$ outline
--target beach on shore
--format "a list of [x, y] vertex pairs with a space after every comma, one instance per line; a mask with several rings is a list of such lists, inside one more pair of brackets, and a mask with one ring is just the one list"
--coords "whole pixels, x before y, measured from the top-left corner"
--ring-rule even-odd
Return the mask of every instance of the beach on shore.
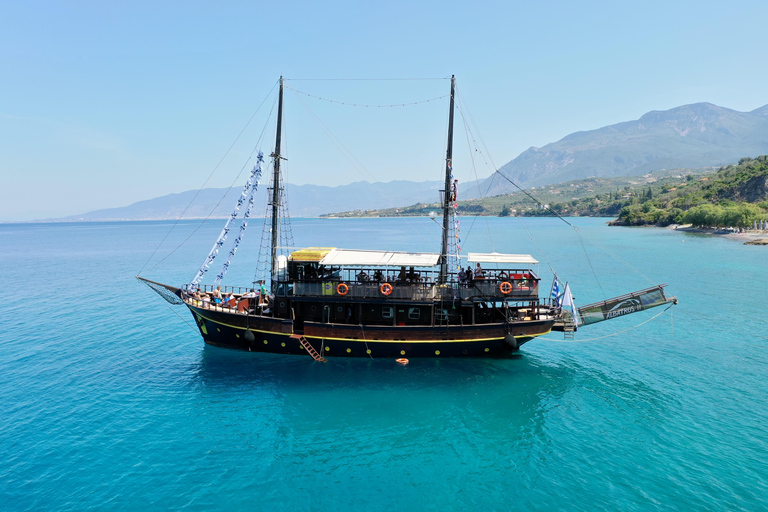
[[707, 228], [695, 227], [689, 224], [683, 225], [673, 224], [666, 227], [671, 230], [712, 235], [717, 236], [722, 236], [726, 238], [741, 242], [748, 245], [768, 245], [768, 230], [748, 230], [737, 232], [729, 229], [715, 228]]

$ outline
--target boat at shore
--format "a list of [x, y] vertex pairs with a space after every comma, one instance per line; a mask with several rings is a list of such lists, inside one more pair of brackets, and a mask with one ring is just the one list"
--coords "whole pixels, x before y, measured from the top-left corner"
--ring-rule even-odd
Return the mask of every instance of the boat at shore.
[[[295, 248], [284, 239], [285, 201], [281, 175], [284, 79], [280, 77], [275, 148], [273, 153], [269, 207], [265, 221], [264, 239], [268, 238], [268, 265], [263, 278], [247, 286], [224, 286], [220, 285], [245, 230], [262, 169], [264, 156], [260, 155], [233, 213], [193, 281], [176, 287], [137, 276], [167, 300], [188, 307], [206, 344], [249, 351], [308, 356], [322, 362], [327, 357], [419, 358], [430, 357], [485, 357], [509, 354], [535, 338], [557, 330], [572, 338], [579, 327], [677, 301], [665, 295], [663, 284], [576, 309], [568, 285], [563, 289], [556, 276], [552, 287], [542, 293], [536, 258], [526, 254], [472, 253], [461, 256], [455, 216], [457, 205], [457, 184], [452, 175], [455, 80], [452, 76], [444, 180], [441, 193], [442, 229], [439, 252], [406, 252], [384, 249], [377, 251], [340, 248], [330, 239], [327, 247]], [[214, 284], [202, 284], [210, 266], [222, 248], [242, 205], [248, 204], [240, 232]]]

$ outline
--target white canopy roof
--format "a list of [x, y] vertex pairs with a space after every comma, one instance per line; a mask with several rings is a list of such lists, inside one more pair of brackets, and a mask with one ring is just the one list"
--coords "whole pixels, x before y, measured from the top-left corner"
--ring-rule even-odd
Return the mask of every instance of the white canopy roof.
[[537, 264], [540, 263], [530, 255], [522, 254], [481, 253], [469, 253], [468, 258], [468, 262], [493, 263], [522, 264]]
[[433, 253], [420, 253], [380, 251], [354, 250], [334, 249], [321, 259], [320, 264], [324, 265], [347, 266], [367, 266], [374, 267], [378, 266], [415, 267], [431, 267], [436, 266], [439, 260], [439, 254]]

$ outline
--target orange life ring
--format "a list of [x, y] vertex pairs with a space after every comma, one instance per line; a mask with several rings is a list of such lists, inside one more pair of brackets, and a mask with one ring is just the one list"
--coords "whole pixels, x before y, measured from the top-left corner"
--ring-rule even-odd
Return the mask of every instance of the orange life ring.
[[499, 289], [502, 294], [507, 295], [511, 293], [513, 289], [513, 288], [512, 284], [508, 281], [504, 281], [499, 285]]
[[342, 282], [337, 285], [336, 290], [339, 295], [343, 296], [347, 294], [349, 290], [349, 286]]
[[407, 365], [409, 362], [409, 360], [405, 358], [398, 358], [400, 359], [396, 359], [396, 362], [402, 365]]
[[386, 282], [380, 286], [380, 291], [383, 295], [388, 296], [392, 293], [393, 289], [392, 285], [390, 283]]

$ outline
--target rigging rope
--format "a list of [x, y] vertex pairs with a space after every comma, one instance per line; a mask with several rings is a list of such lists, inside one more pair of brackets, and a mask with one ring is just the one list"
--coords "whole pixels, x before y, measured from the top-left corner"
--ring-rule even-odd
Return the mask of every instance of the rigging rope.
[[[478, 133], [482, 146], [486, 151], [479, 148], [473, 135], [472, 140], [475, 149], [483, 158], [485, 165], [491, 169], [493, 173], [489, 182], [488, 188], [485, 192], [480, 191], [482, 199], [486, 197], [493, 184], [494, 177], [498, 175], [505, 179], [534, 202], [539, 207], [548, 211], [573, 228], [577, 235], [588, 263], [598, 285], [604, 297], [607, 297], [587, 252], [583, 239], [585, 237], [612, 257], [629, 268], [652, 284], [654, 282], [637, 269], [611, 252], [579, 229], [576, 225], [569, 222], [547, 205], [544, 204], [500, 171], [495, 165], [482, 138]], [[457, 103], [467, 134], [468, 140], [472, 132], [470, 124], [475, 125], [471, 112], [463, 97], [457, 93], [462, 102]], [[554, 275], [557, 275], [546, 257], [539, 247], [527, 226], [519, 216], [520, 223]], [[467, 234], [468, 238], [474, 225], [474, 221]], [[470, 147], [470, 153], [474, 165], [474, 158]], [[464, 111], [469, 118], [468, 124]], [[485, 160], [487, 155], [489, 162]]]
[[560, 342], [567, 343], [571, 343], [591, 341], [595, 341], [611, 337], [628, 332], [637, 328], [655, 319], [664, 313], [672, 308], [672, 304], [665, 309], [652, 317], [630, 328], [614, 333], [603, 336], [592, 338], [575, 340], [562, 340], [550, 338], [537, 337], [536, 339], [540, 340]]
[[[595, 240], [584, 233], [575, 225], [569, 222], [558, 213], [546, 204], [544, 204], [531, 194], [518, 185], [511, 179], [505, 175], [499, 170], [497, 170], [494, 175], [499, 175], [536, 203], [540, 208], [548, 211], [575, 230], [583, 247], [582, 235], [609, 255], [629, 268], [652, 284], [655, 282], [649, 278], [636, 268], [614, 254]], [[587, 258], [589, 262], [588, 255]]]
[[[196, 286], [207, 272], [210, 265], [214, 260], [226, 240], [230, 229], [229, 226], [232, 221], [237, 218], [238, 212], [248, 196], [248, 192], [254, 187], [254, 180], [257, 187], [262, 171], [261, 164], [263, 160], [263, 153], [259, 151], [258, 162], [254, 167], [233, 211], [230, 215], [224, 227], [206, 259], [191, 282], [191, 285]], [[221, 273], [224, 273], [230, 261], [227, 261]], [[252, 205], [252, 199], [248, 209], [249, 212]], [[220, 279], [217, 278], [217, 284]], [[238, 239], [235, 244], [239, 243]]]
[[[297, 96], [298, 100], [315, 120], [331, 141], [359, 174], [367, 179], [371, 179], [373, 183], [377, 187], [377, 191], [382, 198], [388, 198], [392, 196], [383, 183], [380, 182], [372, 172], [368, 170], [342, 142], [338, 138], [320, 118], [306, 103], [301, 97]], [[425, 236], [416, 228], [412, 221], [406, 218], [405, 222], [414, 232], [418, 236], [423, 240], [427, 240]], [[292, 91], [296, 92], [293, 88]]]
[[366, 104], [358, 104], [339, 101], [321, 97], [286, 86], [285, 88], [289, 89], [297, 93], [313, 98], [337, 104], [356, 107], [377, 108], [403, 107], [432, 102], [449, 97], [449, 95], [444, 95], [439, 97], [407, 103], [374, 105]]
[[[470, 110], [457, 85], [456, 97], [457, 101], [456, 105], [462, 120], [468, 145], [470, 158], [472, 162], [472, 167], [475, 177], [475, 182], [481, 199], [487, 197], [490, 187], [484, 192], [480, 188], [480, 179], [477, 173], [477, 168], [475, 160], [474, 153], [479, 153], [483, 158], [483, 164], [494, 173], [496, 169], [491, 157], [488, 153], [488, 160], [492, 160], [490, 164], [486, 159], [486, 154], [481, 150], [473, 133], [470, 125], [476, 125], [472, 116]], [[485, 223], [492, 249], [495, 253], [495, 247], [491, 229], [486, 216]], [[467, 238], [471, 232], [477, 217], [474, 217], [467, 235]], [[479, 129], [477, 134], [481, 140], [482, 146], [486, 147], [485, 143], [479, 135]]]
[[232, 248], [229, 253], [228, 257], [221, 270], [215, 279], [215, 283], [219, 284], [224, 277], [243, 237], [247, 228], [249, 216], [254, 205], [254, 197], [257, 191], [262, 172], [263, 156], [263, 152], [260, 151], [257, 158], [257, 163], [254, 169], [256, 181], [252, 186], [248, 199], [248, 205], [244, 213], [243, 218], [238, 236], [235, 240]]
[[429, 77], [425, 78], [299, 78], [283, 79], [286, 81], [418, 81], [441, 80], [448, 80], [452, 77]]
[[[183, 217], [186, 212], [221, 165], [234, 146], [254, 119], [272, 93], [279, 82], [276, 82], [268, 93], [264, 99], [245, 125], [201, 186], [189, 202], [153, 252], [136, 275], [140, 276], [143, 271], [171, 233]], [[191, 237], [205, 222], [212, 214], [224, 198], [222, 198], [195, 230], [178, 246], [153, 266], [154, 269], [188, 241]], [[235, 182], [239, 177], [246, 165], [244, 165], [237, 177], [226, 191], [224, 195], [231, 189]], [[265, 130], [263, 129], [256, 146], [257, 148]], [[253, 156], [254, 149], [248, 159]]]

